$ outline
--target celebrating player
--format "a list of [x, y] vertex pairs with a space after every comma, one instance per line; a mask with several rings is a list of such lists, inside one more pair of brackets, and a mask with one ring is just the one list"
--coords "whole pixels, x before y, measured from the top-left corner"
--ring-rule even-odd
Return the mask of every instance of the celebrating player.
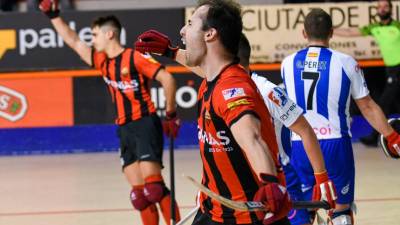
[[[293, 170], [289, 163], [290, 154], [290, 131], [285, 126], [299, 134], [307, 147], [307, 153], [313, 166], [317, 182], [316, 189], [316, 194], [321, 193], [318, 189], [323, 189], [323, 196], [316, 196], [318, 200], [322, 199], [326, 200], [334, 207], [334, 200], [336, 196], [334, 188], [326, 173], [324, 162], [322, 156], [317, 139], [311, 127], [302, 115], [303, 110], [287, 97], [285, 91], [280, 88], [263, 77], [259, 76], [255, 73], [251, 73], [251, 78], [255, 83], [264, 100], [269, 112], [273, 119], [276, 137], [280, 155], [280, 160], [284, 170], [288, 189], [291, 199], [296, 200], [303, 200], [301, 193], [301, 185], [296, 173]], [[171, 47], [171, 43], [168, 37], [154, 30], [150, 30], [139, 36], [139, 39], [136, 43], [136, 49], [144, 52], [149, 51], [153, 53], [166, 55], [173, 58], [181, 64], [187, 66], [185, 63], [185, 50]], [[249, 75], [250, 74], [249, 63], [251, 48], [246, 36], [242, 33], [239, 44], [238, 55], [241, 64]], [[312, 223], [306, 209], [301, 210], [291, 210], [290, 217], [291, 224], [298, 225], [303, 225]], [[187, 67], [201, 77], [205, 78], [204, 72], [198, 67]]]
[[[350, 96], [354, 98], [357, 105], [364, 116], [372, 126], [385, 136], [392, 151], [397, 154], [395, 147], [400, 145], [400, 136], [388, 124], [384, 114], [377, 104], [371, 99], [360, 67], [352, 57], [333, 50], [329, 48], [329, 41], [333, 33], [331, 17], [321, 9], [313, 9], [305, 18], [303, 35], [308, 40], [308, 47], [286, 57], [282, 63], [281, 72], [289, 97], [305, 110], [304, 116], [313, 128], [319, 140], [329, 175], [338, 191], [338, 197], [336, 207], [330, 217], [333, 225], [344, 225], [353, 224], [353, 218], [351, 206], [354, 200], [354, 184], [355, 176], [354, 159], [351, 142], [349, 106], [350, 102]], [[306, 197], [310, 200], [312, 192], [311, 188], [314, 184], [313, 171], [308, 159], [299, 135], [295, 134], [292, 137], [292, 154], [291, 163], [298, 174], [304, 187]]]
[[[237, 55], [242, 28], [240, 6], [232, 1], [226, 0], [217, 1], [209, 0], [200, 1], [194, 13], [181, 31], [182, 39], [186, 46], [187, 51], [179, 51], [184, 59], [185, 64], [191, 67], [197, 67], [206, 74], [199, 90], [198, 100], [199, 104], [198, 125], [198, 134], [203, 165], [203, 176], [202, 183], [214, 192], [236, 201], [249, 201], [254, 200], [266, 202], [271, 208], [271, 212], [266, 214], [261, 212], [256, 214], [252, 212], [235, 211], [220, 204], [202, 193], [200, 197], [201, 209], [192, 223], [197, 225], [238, 224], [289, 224], [287, 216], [290, 206], [286, 189], [278, 183], [284, 183], [277, 157], [278, 150], [273, 127], [270, 120], [270, 115], [254, 83], [243, 68], [238, 65]], [[147, 52], [160, 53], [167, 56], [175, 57], [178, 49], [168, 48], [169, 43], [167, 38], [162, 42], [153, 39], [152, 35], [158, 35], [158, 32], [152, 31], [139, 36], [140, 42], [136, 43], [137, 48]]]
[[[120, 43], [121, 24], [116, 17], [110, 16], [97, 18], [92, 25], [92, 37], [93, 49], [79, 39], [75, 31], [70, 28], [59, 15], [56, 0], [42, 0], [39, 7], [50, 19], [53, 26], [67, 44], [88, 64], [101, 71], [115, 105], [117, 114], [116, 122], [118, 126], [118, 135], [120, 139], [120, 155], [124, 174], [132, 187], [130, 198], [134, 208], [139, 210], [144, 225], [158, 225], [159, 221], [158, 211], [155, 203], [159, 204], [166, 223], [170, 222], [170, 195], [161, 175], [163, 146], [162, 125], [151, 99], [148, 82], [154, 79], [160, 82], [164, 88], [167, 101], [166, 110], [167, 117], [164, 126], [167, 134], [176, 136], [179, 125], [176, 116], [175, 100], [176, 84], [172, 76], [157, 62], [149, 55], [144, 55], [130, 48], [124, 48]], [[177, 220], [179, 220], [179, 213], [176, 207]]]

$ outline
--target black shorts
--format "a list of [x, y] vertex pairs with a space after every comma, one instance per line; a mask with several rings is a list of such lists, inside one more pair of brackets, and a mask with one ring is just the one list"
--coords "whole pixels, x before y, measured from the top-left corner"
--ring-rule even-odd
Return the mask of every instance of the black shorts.
[[[398, 86], [400, 85], [400, 65], [398, 65], [396, 66], [386, 67], [386, 72], [388, 81], [386, 82]], [[390, 83], [389, 81], [390, 78]]]
[[155, 114], [148, 116], [144, 117], [138, 120], [132, 121], [118, 127], [117, 131], [117, 135], [120, 140], [120, 153], [121, 163], [123, 168], [137, 161], [151, 161], [158, 162], [162, 167], [163, 139], [163, 133], [161, 121], [159, 117]]
[[[192, 223], [192, 225], [239, 225], [235, 223], [221, 223], [213, 221], [208, 215], [204, 213], [199, 209]], [[281, 220], [276, 222], [270, 225], [290, 225], [290, 222], [287, 217], [286, 217]], [[255, 223], [249, 224], [240, 224], [243, 225], [263, 225], [262, 221], [260, 221]]]

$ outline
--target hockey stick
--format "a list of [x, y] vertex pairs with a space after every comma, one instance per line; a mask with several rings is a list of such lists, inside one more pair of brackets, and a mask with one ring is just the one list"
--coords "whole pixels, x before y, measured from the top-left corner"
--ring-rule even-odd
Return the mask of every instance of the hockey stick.
[[[235, 201], [228, 199], [213, 192], [203, 185], [197, 182], [196, 180], [189, 176], [185, 176], [189, 180], [203, 192], [210, 197], [216, 200], [227, 207], [240, 211], [269, 211], [269, 208], [261, 202], [251, 201], [245, 202]], [[305, 209], [303, 208], [312, 209], [317, 209], [322, 208], [327, 210], [331, 208], [327, 202], [323, 201], [292, 201], [292, 209]]]
[[174, 225], [176, 224], [176, 220], [175, 205], [176, 207], [175, 200], [175, 182], [174, 163], [174, 138], [171, 134], [170, 141], [170, 147], [169, 151], [170, 159], [170, 194], [171, 198], [170, 209], [171, 216], [170, 220], [170, 225]]
[[199, 210], [200, 206], [197, 206], [191, 210], [186, 216], [179, 221], [176, 225], [182, 225], [188, 220]]

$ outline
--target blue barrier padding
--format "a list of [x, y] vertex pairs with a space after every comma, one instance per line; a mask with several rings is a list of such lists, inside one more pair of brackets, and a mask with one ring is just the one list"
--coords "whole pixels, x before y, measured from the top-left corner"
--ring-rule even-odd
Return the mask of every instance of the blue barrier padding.
[[[0, 155], [25, 155], [48, 154], [79, 153], [88, 152], [100, 152], [117, 151], [119, 146], [119, 141], [116, 135], [116, 125], [79, 125], [81, 126], [61, 127], [33, 128], [22, 128], [0, 129]], [[179, 136], [175, 141], [174, 145], [176, 149], [193, 148], [197, 148], [197, 135], [196, 122], [183, 122], [180, 131]], [[164, 148], [168, 149], [169, 141], [165, 138]]]
[[[0, 155], [25, 155], [48, 154], [80, 153], [99, 152], [110, 152], [117, 151], [119, 146], [119, 141], [116, 135], [116, 125], [79, 125], [81, 126], [40, 128], [20, 128], [0, 129]], [[178, 137], [175, 141], [175, 148], [179, 149], [198, 148], [197, 131], [197, 125], [194, 120], [193, 122], [183, 122]], [[363, 117], [356, 115], [353, 119], [351, 129], [353, 136], [353, 141], [357, 141], [361, 137], [369, 134], [373, 130]], [[168, 149], [169, 141], [165, 138], [164, 148]]]

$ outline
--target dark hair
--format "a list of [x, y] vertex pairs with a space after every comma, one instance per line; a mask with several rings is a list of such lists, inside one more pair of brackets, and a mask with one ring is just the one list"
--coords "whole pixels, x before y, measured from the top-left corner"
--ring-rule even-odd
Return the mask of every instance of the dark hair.
[[312, 9], [307, 15], [305, 19], [304, 26], [305, 31], [310, 39], [315, 40], [324, 40], [328, 39], [332, 31], [332, 20], [329, 14], [328, 14], [323, 10], [319, 8], [315, 9]]
[[119, 40], [121, 32], [122, 27], [120, 22], [119, 22], [118, 18], [112, 15], [108, 16], [102, 17], [99, 17], [92, 22], [91, 28], [93, 28], [97, 26], [101, 28], [101, 27], [105, 26], [109, 26], [113, 28], [117, 38]]
[[243, 27], [241, 13], [241, 6], [233, 0], [199, 0], [197, 8], [204, 5], [210, 6], [206, 17], [203, 21], [203, 25], [202, 30], [204, 31], [210, 28], [216, 29], [220, 37], [221, 42], [227, 51], [234, 56], [236, 56], [238, 51], [240, 36], [242, 32]]
[[250, 62], [251, 48], [250, 44], [247, 38], [244, 33], [242, 33], [240, 39], [238, 52], [238, 56], [240, 60], [240, 64], [244, 67], [246, 68], [249, 67]]

